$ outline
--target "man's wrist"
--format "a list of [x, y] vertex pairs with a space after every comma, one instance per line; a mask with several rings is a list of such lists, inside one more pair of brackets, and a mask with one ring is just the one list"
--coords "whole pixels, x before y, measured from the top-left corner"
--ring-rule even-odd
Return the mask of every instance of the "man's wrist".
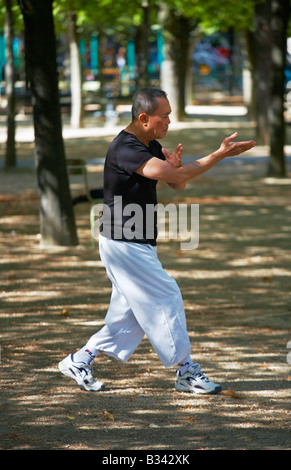
[[222, 149], [218, 149], [212, 153], [213, 158], [218, 161], [220, 161], [224, 159], [225, 157], [226, 159], [226, 155]]

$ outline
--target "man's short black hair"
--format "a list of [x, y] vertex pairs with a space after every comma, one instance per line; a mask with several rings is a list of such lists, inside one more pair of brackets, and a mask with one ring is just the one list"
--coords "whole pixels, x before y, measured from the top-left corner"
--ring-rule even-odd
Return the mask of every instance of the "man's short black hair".
[[132, 112], [132, 121], [137, 120], [140, 113], [144, 112], [150, 115], [154, 114], [158, 106], [158, 102], [157, 102], [156, 98], [167, 98], [166, 92], [158, 88], [154, 87], [145, 87], [135, 92], [133, 99]]

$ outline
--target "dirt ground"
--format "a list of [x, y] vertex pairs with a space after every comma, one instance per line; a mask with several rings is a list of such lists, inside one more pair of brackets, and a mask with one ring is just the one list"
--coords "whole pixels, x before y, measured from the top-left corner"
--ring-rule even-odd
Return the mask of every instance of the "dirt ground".
[[[265, 179], [267, 161], [265, 149], [260, 148], [244, 157], [222, 162], [205, 175], [188, 184], [184, 192], [175, 193], [163, 185], [159, 185], [159, 202], [199, 204], [199, 247], [192, 251], [182, 251], [179, 240], [160, 240], [158, 247], [159, 256], [165, 268], [177, 281], [183, 294], [193, 357], [212, 380], [221, 383], [224, 392], [215, 396], [192, 396], [174, 391], [175, 369], [163, 368], [146, 337], [128, 363], [124, 365], [104, 355], [94, 362], [95, 377], [105, 382], [106, 390], [98, 393], [87, 393], [79, 389], [72, 380], [61, 375], [56, 367], [60, 360], [83, 345], [89, 337], [102, 326], [110, 298], [111, 286], [99, 258], [98, 248], [91, 245], [89, 225], [89, 205], [84, 203], [74, 206], [80, 243], [78, 247], [41, 249], [39, 243], [38, 199], [33, 168], [29, 164], [33, 159], [33, 144], [23, 141], [18, 147], [19, 161], [23, 163], [16, 171], [0, 172], [0, 240], [1, 248], [0, 271], [1, 379], [0, 450], [97, 450], [101, 451], [134, 450], [156, 451], [235, 450], [291, 450], [290, 415], [290, 387], [291, 373], [288, 358], [288, 343], [291, 339], [290, 317], [291, 313], [291, 179]], [[237, 120], [228, 118], [227, 122], [202, 120], [194, 127], [170, 131], [163, 145], [171, 150], [180, 140], [184, 146], [185, 158], [202, 155], [215, 149], [225, 135], [239, 128], [241, 138], [254, 138], [254, 128], [245, 119]], [[65, 142], [68, 155], [84, 155], [88, 158], [102, 158], [111, 136], [70, 138]], [[92, 184], [98, 187], [102, 184], [102, 166], [97, 165], [92, 175]], [[79, 182], [74, 182], [74, 191], [80, 191]]]

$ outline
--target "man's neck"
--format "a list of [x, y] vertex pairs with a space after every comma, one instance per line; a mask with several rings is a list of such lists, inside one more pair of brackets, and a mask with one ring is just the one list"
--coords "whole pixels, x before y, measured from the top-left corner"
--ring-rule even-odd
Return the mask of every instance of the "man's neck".
[[138, 124], [136, 124], [133, 122], [131, 122], [124, 130], [134, 135], [135, 135], [136, 138], [145, 145], [148, 146], [150, 141], [148, 138], [148, 136], [144, 133], [143, 129], [140, 128]]

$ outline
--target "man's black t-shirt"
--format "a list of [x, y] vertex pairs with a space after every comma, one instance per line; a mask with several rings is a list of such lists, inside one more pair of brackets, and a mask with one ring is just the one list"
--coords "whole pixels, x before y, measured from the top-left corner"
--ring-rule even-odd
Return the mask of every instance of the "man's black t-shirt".
[[156, 245], [157, 232], [156, 209], [154, 210], [157, 203], [156, 188], [157, 181], [141, 176], [134, 171], [154, 156], [163, 160], [165, 160], [160, 143], [155, 140], [151, 141], [148, 147], [139, 141], [134, 135], [123, 130], [112, 142], [108, 150], [104, 167], [104, 202], [103, 213], [101, 220], [100, 233], [104, 236], [111, 239]]

